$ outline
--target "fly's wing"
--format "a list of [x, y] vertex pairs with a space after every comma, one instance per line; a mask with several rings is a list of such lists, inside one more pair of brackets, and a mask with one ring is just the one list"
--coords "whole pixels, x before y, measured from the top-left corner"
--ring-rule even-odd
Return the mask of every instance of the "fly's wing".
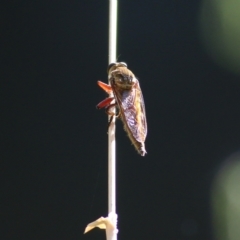
[[138, 80], [136, 80], [136, 83], [131, 90], [124, 90], [120, 92], [118, 92], [114, 91], [121, 113], [123, 120], [131, 132], [134, 138], [139, 142], [144, 142], [147, 134], [147, 126], [145, 108], [144, 100], [142, 94], [139, 84]]

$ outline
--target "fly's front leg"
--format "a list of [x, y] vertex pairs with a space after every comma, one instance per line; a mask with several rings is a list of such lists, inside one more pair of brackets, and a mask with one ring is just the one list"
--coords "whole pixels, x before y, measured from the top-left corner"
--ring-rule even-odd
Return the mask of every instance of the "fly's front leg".
[[103, 82], [99, 81], [97, 83], [99, 86], [100, 87], [106, 92], [109, 94], [113, 93], [112, 92], [112, 87], [109, 85]]

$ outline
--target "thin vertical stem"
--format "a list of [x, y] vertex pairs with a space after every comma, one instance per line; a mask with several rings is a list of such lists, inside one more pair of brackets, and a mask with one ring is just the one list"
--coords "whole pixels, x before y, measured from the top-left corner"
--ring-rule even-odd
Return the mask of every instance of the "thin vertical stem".
[[[113, 119], [108, 131], [108, 207], [109, 217], [111, 217], [113, 223], [116, 228], [117, 228], [116, 202], [116, 151], [115, 128], [115, 117], [113, 117]], [[117, 34], [117, 0], [109, 0], [109, 60], [108, 58], [109, 64], [116, 61], [116, 56]], [[117, 240], [117, 231], [115, 231], [113, 237], [112, 235], [111, 240]]]

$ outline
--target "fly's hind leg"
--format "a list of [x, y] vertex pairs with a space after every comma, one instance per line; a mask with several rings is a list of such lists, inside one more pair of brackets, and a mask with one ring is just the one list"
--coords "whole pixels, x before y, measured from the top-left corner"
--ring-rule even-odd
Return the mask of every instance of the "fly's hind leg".
[[[107, 129], [109, 129], [110, 126], [112, 122], [113, 118], [114, 115], [112, 115], [109, 120]], [[108, 133], [108, 132], [107, 131], [107, 133]]]
[[117, 105], [117, 103], [113, 103], [115, 104], [110, 104], [107, 108], [106, 106], [105, 112], [109, 115], [111, 116], [108, 123], [108, 128], [109, 130], [109, 126], [111, 125], [114, 115], [115, 116], [118, 118], [120, 115], [120, 111], [117, 113], [113, 113], [115, 112], [110, 111], [110, 108], [118, 106]]
[[111, 116], [116, 116], [118, 118], [120, 115], [120, 111], [119, 111], [116, 113], [109, 110], [113, 107], [116, 107], [117, 105], [117, 103], [112, 103], [114, 104], [111, 104], [105, 108], [106, 115], [107, 114]]

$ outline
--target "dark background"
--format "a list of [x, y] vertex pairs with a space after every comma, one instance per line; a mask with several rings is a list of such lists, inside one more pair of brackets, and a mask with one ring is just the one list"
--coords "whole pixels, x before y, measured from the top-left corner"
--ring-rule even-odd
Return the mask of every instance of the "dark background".
[[[0, 18], [1, 38], [1, 145], [0, 157], [1, 193], [1, 239], [32, 239], [36, 240], [61, 239], [105, 239], [105, 232], [97, 229], [83, 236], [84, 227], [90, 222], [107, 214], [107, 117], [103, 111], [97, 111], [95, 105], [105, 97], [104, 93], [96, 84], [97, 80], [107, 81], [106, 69], [108, 64], [108, 1], [83, 0], [79, 1], [19, 1], [2, 2]], [[118, 49], [119, 61], [125, 61], [140, 81], [145, 100], [148, 124], [148, 132], [146, 147], [148, 153], [145, 158], [138, 155], [122, 128], [122, 122], [117, 123], [117, 203], [119, 239], [207, 240], [213, 239], [211, 220], [211, 184], [218, 168], [226, 157], [239, 149], [240, 139], [239, 89], [240, 85], [239, 78], [215, 64], [209, 57], [200, 40], [198, 18], [200, 1], [174, 0], [149, 1], [135, 0], [131, 1], [119, 0]]]

